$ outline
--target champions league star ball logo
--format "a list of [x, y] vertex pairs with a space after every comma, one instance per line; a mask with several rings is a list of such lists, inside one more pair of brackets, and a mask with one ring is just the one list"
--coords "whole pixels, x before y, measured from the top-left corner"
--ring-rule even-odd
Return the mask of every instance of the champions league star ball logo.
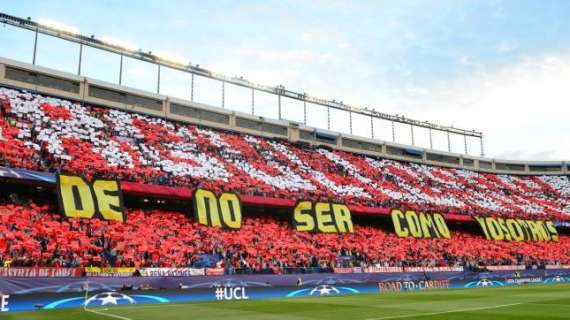
[[132, 304], [136, 302], [134, 299], [125, 294], [120, 293], [116, 292], [103, 292], [105, 293], [100, 293], [90, 298], [85, 301], [84, 306], [96, 305], [97, 306], [102, 306], [110, 304], [110, 305], [127, 304]]
[[311, 288], [300, 289], [295, 291], [293, 291], [287, 294], [287, 297], [312, 296], [326, 296], [344, 294], [349, 294], [360, 293], [357, 289], [342, 286], [335, 287], [331, 285], [326, 284], [322, 284], [315, 287], [311, 289]]
[[319, 296], [335, 294], [339, 294], [340, 292], [338, 289], [332, 286], [326, 285], [321, 285], [314, 288], [310, 291], [310, 295], [319, 295]]
[[105, 292], [99, 293], [85, 300], [85, 297], [79, 296], [56, 300], [45, 305], [44, 309], [69, 308], [75, 308], [83, 306], [85, 307], [90, 306], [105, 306], [118, 305], [133, 304], [156, 303], [166, 303], [170, 302], [168, 298], [160, 296], [145, 294], [132, 294], [130, 296], [120, 292], [107, 291]]
[[484, 278], [478, 281], [469, 282], [465, 284], [465, 288], [482, 287], [489, 287], [500, 286], [504, 286], [503, 282], [490, 280]]
[[478, 287], [484, 287], [493, 286], [493, 283], [490, 281], [486, 279], [483, 279], [476, 283], [477, 288]]
[[558, 275], [556, 275], [549, 278], [544, 279], [544, 283], [559, 283], [570, 282], [570, 278], [565, 278], [564, 276]]

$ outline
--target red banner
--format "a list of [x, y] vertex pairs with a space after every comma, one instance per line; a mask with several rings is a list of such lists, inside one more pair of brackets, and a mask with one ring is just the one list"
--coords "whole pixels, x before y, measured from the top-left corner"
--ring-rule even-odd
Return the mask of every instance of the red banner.
[[173, 199], [177, 199], [184, 200], [191, 199], [192, 195], [191, 190], [187, 188], [177, 187], [173, 187], [157, 185], [137, 183], [135, 182], [121, 181], [121, 188], [124, 193], [140, 196], [146, 196], [161, 197]]
[[[173, 187], [132, 182], [125, 181], [121, 181], [121, 190], [125, 193], [133, 195], [160, 197], [175, 199], [188, 200], [192, 198], [192, 193], [189, 188], [179, 187]], [[247, 205], [258, 206], [262, 206], [262, 205], [274, 207], [290, 208], [294, 207], [296, 203], [296, 199], [287, 199], [249, 195], [244, 195], [240, 194], [239, 196], [242, 203]], [[350, 205], [349, 208], [351, 212], [366, 215], [389, 215], [389, 209], [385, 208], [367, 207], [355, 205]]]
[[30, 267], [12, 267], [10, 268], [0, 268], [0, 277], [79, 277], [83, 276], [83, 270], [80, 268], [64, 268]]
[[[192, 193], [190, 189], [183, 187], [173, 187], [158, 185], [137, 183], [135, 182], [121, 181], [121, 190], [127, 194], [139, 196], [145, 196], [160, 197], [174, 199], [188, 200], [192, 198]], [[240, 200], [243, 204], [253, 206], [266, 206], [286, 208], [290, 208], [294, 207], [296, 203], [296, 199], [286, 199], [251, 195], [239, 194]], [[358, 205], [348, 205], [350, 212], [360, 215], [390, 215], [390, 208], [367, 207]], [[459, 221], [471, 221], [471, 217], [466, 215], [448, 214], [442, 214], [446, 220]]]
[[213, 275], [224, 275], [224, 268], [207, 268], [206, 271], [206, 275], [210, 276]]

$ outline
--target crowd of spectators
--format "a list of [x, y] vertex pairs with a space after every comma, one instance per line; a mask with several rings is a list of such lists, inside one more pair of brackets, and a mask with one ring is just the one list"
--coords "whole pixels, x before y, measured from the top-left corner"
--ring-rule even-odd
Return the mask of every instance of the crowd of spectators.
[[452, 231], [452, 239], [428, 239], [398, 238], [394, 233], [375, 226], [356, 224], [353, 234], [321, 234], [295, 231], [287, 221], [281, 221], [267, 214], [257, 217], [244, 217], [242, 230], [231, 231], [199, 225], [183, 213], [158, 210], [128, 210], [126, 223], [111, 222], [98, 219], [64, 219], [48, 206], [33, 203], [17, 204], [7, 202], [0, 206], [0, 265], [13, 267], [18, 266], [75, 267], [99, 266], [124, 267], [195, 267], [203, 255], [216, 257], [216, 263], [230, 272], [280, 273], [309, 268], [313, 268], [325, 271], [335, 267], [442, 266], [464, 266], [511, 265], [570, 264], [570, 237], [561, 234], [559, 242], [522, 242], [488, 241], [481, 236], [462, 231]]
[[84, 175], [89, 178], [96, 176], [116, 178], [148, 184], [191, 187], [201, 186], [216, 192], [225, 191], [291, 199], [323, 199], [375, 207], [393, 207], [461, 214], [482, 214], [549, 219], [570, 215], [570, 180], [563, 176], [525, 176], [501, 175], [388, 160], [288, 142], [179, 123], [155, 117], [78, 103], [7, 88], [0, 88], [0, 165], [16, 168], [55, 172], [60, 170]]

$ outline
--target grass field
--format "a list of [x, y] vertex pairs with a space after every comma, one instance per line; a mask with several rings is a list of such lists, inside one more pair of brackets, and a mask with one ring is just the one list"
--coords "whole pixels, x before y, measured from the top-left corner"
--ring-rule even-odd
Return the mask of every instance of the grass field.
[[213, 302], [159, 305], [119, 306], [108, 308], [97, 308], [87, 311], [80, 309], [70, 309], [2, 314], [0, 318], [11, 320], [109, 320], [113, 319], [128, 320], [197, 319], [222, 319], [226, 320], [243, 319], [344, 319], [367, 320], [410, 319], [459, 319], [463, 320], [478, 319], [570, 319], [570, 284], [557, 284], [551, 285], [491, 288], [445, 290], [323, 297]]

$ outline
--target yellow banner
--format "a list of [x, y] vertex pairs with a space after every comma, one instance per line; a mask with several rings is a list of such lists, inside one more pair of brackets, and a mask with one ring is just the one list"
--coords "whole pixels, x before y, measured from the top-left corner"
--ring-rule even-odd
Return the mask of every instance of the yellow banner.
[[213, 192], [203, 189], [197, 188], [193, 194], [195, 220], [200, 224], [215, 227], [231, 229], [241, 229], [242, 225], [242, 209], [241, 202], [237, 194], [233, 193], [222, 193], [218, 198]]
[[88, 273], [134, 273], [137, 269], [133, 267], [121, 267], [113, 268], [109, 267], [105, 268], [95, 267], [85, 267], [85, 272]]
[[88, 218], [99, 217], [106, 220], [125, 221], [125, 211], [123, 197], [119, 182], [115, 180], [94, 179], [93, 183], [89, 183], [84, 177], [77, 175], [58, 174], [56, 177], [58, 200], [62, 213], [69, 218]]
[[451, 235], [448, 227], [442, 215], [438, 213], [428, 213], [418, 212], [411, 210], [403, 211], [396, 209], [392, 209], [391, 215], [395, 230], [395, 233], [400, 237], [429, 238], [441, 238], [450, 239]]
[[558, 242], [559, 238], [558, 233], [552, 221], [529, 220], [517, 219], [510, 219], [487, 217], [479, 217], [477, 216], [473, 219], [478, 222], [485, 236], [488, 240], [507, 241], [551, 241]]
[[353, 225], [350, 210], [345, 204], [326, 202], [318, 202], [314, 203], [309, 200], [302, 200], [297, 202], [294, 208], [292, 218], [292, 227], [298, 231], [305, 232], [338, 233], [353, 233]]

